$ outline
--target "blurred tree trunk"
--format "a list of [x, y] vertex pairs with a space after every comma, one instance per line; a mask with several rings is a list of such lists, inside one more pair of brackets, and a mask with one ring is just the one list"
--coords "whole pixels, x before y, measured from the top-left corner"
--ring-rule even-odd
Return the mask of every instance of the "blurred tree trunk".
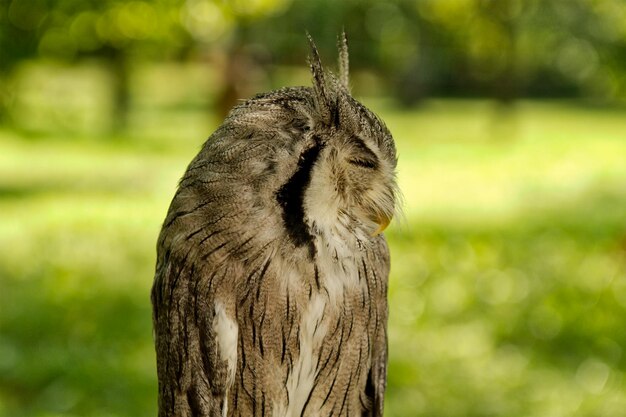
[[9, 118], [8, 113], [8, 102], [9, 100], [7, 88], [7, 82], [8, 76], [0, 71], [0, 124], [6, 124]]
[[246, 57], [236, 48], [233, 50], [227, 50], [224, 55], [221, 64], [222, 66], [221, 71], [222, 87], [215, 103], [215, 109], [217, 117], [221, 120], [226, 117], [231, 109], [236, 105], [237, 101], [241, 96], [241, 86], [242, 82], [241, 78], [245, 77]]
[[221, 60], [222, 88], [215, 103], [216, 114], [221, 119], [227, 116], [231, 109], [241, 101], [250, 98], [256, 94], [264, 92], [267, 87], [266, 58], [260, 55], [250, 47], [254, 40], [246, 27], [242, 25], [236, 29], [232, 42], [226, 47]]
[[503, 65], [492, 85], [494, 97], [503, 105], [508, 105], [513, 103], [518, 97], [519, 91], [518, 84], [520, 81], [518, 76], [516, 63], [517, 59], [517, 38], [516, 21], [520, 12], [516, 7], [521, 7], [513, 0], [488, 0], [487, 5], [487, 11], [493, 18], [494, 23], [498, 26], [503, 39], [503, 43], [501, 51]]
[[113, 128], [117, 131], [122, 131], [128, 128], [128, 123], [130, 107], [130, 88], [129, 71], [126, 58], [123, 54], [119, 54], [119, 58], [113, 61], [114, 87], [114, 110], [113, 114], [114, 120]]
[[485, 0], [483, 11], [498, 28], [502, 44], [499, 51], [501, 59], [501, 67], [489, 87], [491, 96], [495, 98], [498, 104], [494, 109], [490, 132], [492, 139], [499, 143], [514, 141], [518, 134], [518, 126], [514, 104], [519, 97], [521, 79], [518, 72], [517, 63], [517, 29], [517, 23], [523, 6], [514, 0]]
[[106, 47], [102, 54], [109, 63], [109, 67], [113, 78], [113, 95], [112, 130], [118, 132], [125, 130], [128, 126], [128, 117], [130, 109], [130, 80], [128, 62], [128, 58], [121, 49]]

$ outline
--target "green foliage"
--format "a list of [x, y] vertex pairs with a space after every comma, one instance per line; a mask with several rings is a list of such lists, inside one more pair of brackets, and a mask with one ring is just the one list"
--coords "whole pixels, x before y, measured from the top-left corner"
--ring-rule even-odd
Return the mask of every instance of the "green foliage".
[[412, 104], [427, 96], [490, 96], [506, 101], [522, 96], [579, 96], [613, 100], [626, 95], [626, 34], [623, 23], [626, 16], [626, 4], [621, 0], [563, 0], [548, 2], [532, 0], [396, 0], [384, 2], [372, 0], [349, 1], [311, 0], [135, 0], [131, 1], [109, 0], [8, 0], [0, 3], [0, 74], [12, 71], [24, 60], [45, 58], [73, 62], [77, 60], [96, 57], [123, 67], [131, 62], [174, 60], [201, 60], [207, 57], [244, 54], [262, 66], [270, 62], [278, 65], [301, 63], [306, 52], [305, 30], [310, 31], [322, 46], [321, 51], [333, 51], [337, 35], [344, 27], [349, 35], [352, 55], [359, 68], [368, 68], [383, 76], [389, 90], [405, 104]]
[[[372, 102], [397, 138], [399, 153], [399, 180], [405, 197], [405, 218], [394, 223], [387, 234], [393, 255], [390, 288], [390, 359], [387, 413], [390, 417], [437, 416], [614, 416], [626, 410], [626, 334], [623, 329], [626, 306], [626, 165], [625, 119], [623, 111], [529, 102], [503, 114], [488, 102], [429, 102], [418, 111], [399, 111], [383, 100]], [[103, 142], [80, 136], [69, 142], [64, 137], [26, 138], [5, 128], [0, 134], [0, 416], [153, 416], [156, 409], [156, 379], [149, 300], [157, 234], [180, 175], [211, 127], [194, 108], [142, 109], [144, 119], [130, 137], [112, 137]], [[178, 133], [145, 127], [177, 120], [187, 129]]]

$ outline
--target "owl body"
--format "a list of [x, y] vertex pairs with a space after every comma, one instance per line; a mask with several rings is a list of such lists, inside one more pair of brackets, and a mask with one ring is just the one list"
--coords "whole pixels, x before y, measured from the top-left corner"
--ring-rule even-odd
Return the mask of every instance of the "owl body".
[[159, 237], [156, 272], [152, 295], [159, 382], [159, 416], [381, 416], [386, 375], [386, 298], [389, 256], [384, 236], [375, 232], [393, 216], [395, 193], [395, 150], [390, 134], [376, 116], [353, 99], [337, 79], [327, 83], [313, 44], [314, 87], [289, 87], [256, 97], [235, 108], [190, 164], [178, 187]]

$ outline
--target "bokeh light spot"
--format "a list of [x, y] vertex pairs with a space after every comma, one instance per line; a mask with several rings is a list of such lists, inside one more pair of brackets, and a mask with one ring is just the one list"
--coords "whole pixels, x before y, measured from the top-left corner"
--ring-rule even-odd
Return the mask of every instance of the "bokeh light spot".
[[587, 391], [594, 394], [598, 394], [602, 392], [610, 376], [610, 368], [603, 362], [595, 358], [588, 358], [582, 363], [581, 363], [576, 372], [576, 381]]

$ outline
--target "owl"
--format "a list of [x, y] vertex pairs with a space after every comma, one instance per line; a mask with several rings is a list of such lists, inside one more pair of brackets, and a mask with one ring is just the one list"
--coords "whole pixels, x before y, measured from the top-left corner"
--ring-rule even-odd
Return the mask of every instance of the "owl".
[[382, 232], [393, 217], [398, 193], [395, 180], [396, 152], [393, 137], [380, 119], [351, 96], [348, 87], [348, 50], [345, 35], [339, 38], [339, 75], [324, 71], [315, 45], [309, 36], [312, 87], [289, 87], [259, 95], [235, 107], [188, 166], [171, 203], [158, 240], [157, 259], [152, 298], [159, 391], [159, 416], [267, 417], [382, 416], [386, 383], [389, 252]]

